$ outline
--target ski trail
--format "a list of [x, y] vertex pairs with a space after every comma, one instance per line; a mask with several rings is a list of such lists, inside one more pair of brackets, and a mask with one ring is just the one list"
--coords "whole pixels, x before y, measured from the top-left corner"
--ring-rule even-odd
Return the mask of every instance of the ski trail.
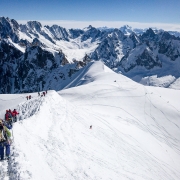
[[8, 163], [5, 159], [4, 161], [1, 161], [0, 164], [0, 180], [9, 180], [8, 167], [7, 169], [8, 165]]
[[[99, 122], [102, 122], [102, 126], [98, 125], [95, 130], [98, 135], [99, 136], [95, 135], [96, 139], [97, 138], [101, 141], [109, 139], [109, 143], [115, 150], [117, 154], [117, 160], [120, 167], [120, 168], [124, 168], [122, 167], [123, 161], [125, 165], [127, 161], [128, 154], [133, 154], [133, 157], [137, 157], [131, 162], [138, 162], [138, 164], [142, 166], [140, 167], [146, 171], [150, 168], [151, 168], [152, 175], [153, 173], [157, 178], [158, 179], [173, 179], [173, 176], [170, 175], [174, 174], [177, 177], [179, 177], [179, 173], [173, 170], [164, 162], [160, 159], [159, 159], [149, 152], [147, 153], [145, 149], [140, 149], [141, 145], [131, 136], [127, 136], [126, 134], [120, 132], [114, 127], [110, 126], [109, 122], [105, 119], [107, 118], [102, 118], [102, 116], [92, 113], [91, 112], [91, 117], [95, 119], [99, 119]], [[109, 131], [109, 135], [111, 134], [112, 137], [104, 137], [106, 131]], [[134, 144], [128, 144], [128, 139], [132, 139], [132, 143], [134, 140]], [[158, 172], [163, 172], [164, 176], [159, 176]], [[134, 177], [138, 176], [138, 172], [134, 172]], [[135, 164], [132, 164], [132, 167], [129, 168], [135, 168]], [[141, 156], [139, 156], [139, 151], [141, 151]], [[112, 168], [117, 169], [118, 167], [119, 166], [115, 167], [115, 166]], [[114, 141], [110, 140], [112, 139], [116, 140]], [[127, 138], [127, 141], [123, 140]], [[127, 152], [127, 154], [125, 153], [123, 152]], [[110, 166], [107, 168], [111, 168]], [[101, 127], [106, 126], [103, 128]], [[86, 116], [85, 113], [84, 116]]]
[[37, 113], [40, 109], [40, 107], [44, 99], [44, 97], [37, 97], [37, 98], [29, 100], [23, 103], [19, 104], [17, 110], [18, 108], [19, 114], [19, 120], [22, 120], [30, 117]]

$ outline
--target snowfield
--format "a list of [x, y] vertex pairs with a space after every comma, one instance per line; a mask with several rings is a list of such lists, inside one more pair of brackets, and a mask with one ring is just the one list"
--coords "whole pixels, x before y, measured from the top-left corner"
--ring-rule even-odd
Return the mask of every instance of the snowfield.
[[37, 93], [32, 93], [32, 100], [26, 100], [27, 94], [0, 95], [0, 114], [3, 119], [5, 109], [12, 109], [17, 108], [20, 113], [18, 122], [13, 125], [13, 140], [11, 158], [8, 163], [7, 161], [0, 162], [0, 179], [47, 180], [101, 180], [180, 180], [180, 174], [180, 90], [167, 89], [158, 87], [149, 87], [139, 84], [124, 76], [113, 72], [100, 62], [94, 62], [83, 70], [79, 72], [69, 85], [63, 90], [58, 92], [54, 91], [49, 91], [45, 97], [38, 97]]

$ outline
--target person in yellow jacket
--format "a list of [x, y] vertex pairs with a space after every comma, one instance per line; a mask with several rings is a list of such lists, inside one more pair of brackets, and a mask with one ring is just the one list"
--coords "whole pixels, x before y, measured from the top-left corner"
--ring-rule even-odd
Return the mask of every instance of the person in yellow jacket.
[[6, 147], [6, 155], [7, 159], [9, 159], [10, 153], [10, 142], [11, 132], [8, 130], [12, 128], [13, 127], [8, 127], [6, 124], [5, 126], [2, 119], [0, 119], [0, 157], [2, 161], [4, 158], [4, 147]]

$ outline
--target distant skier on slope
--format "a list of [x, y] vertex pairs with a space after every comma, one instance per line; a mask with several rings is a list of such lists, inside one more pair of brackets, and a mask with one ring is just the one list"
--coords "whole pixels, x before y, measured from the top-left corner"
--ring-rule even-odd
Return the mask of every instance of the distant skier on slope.
[[4, 125], [2, 120], [0, 118], [0, 157], [2, 161], [4, 158], [4, 147], [6, 147], [6, 155], [7, 159], [9, 159], [10, 153], [10, 140], [11, 134], [9, 130], [7, 129], [11, 127], [9, 127]]

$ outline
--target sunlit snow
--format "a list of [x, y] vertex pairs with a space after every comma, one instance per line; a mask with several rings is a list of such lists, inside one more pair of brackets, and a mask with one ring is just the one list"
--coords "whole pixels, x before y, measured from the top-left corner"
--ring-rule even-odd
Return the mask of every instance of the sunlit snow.
[[68, 85], [69, 89], [65, 89], [59, 92], [49, 91], [45, 97], [38, 97], [38, 93], [32, 93], [32, 100], [25, 100], [28, 94], [10, 95], [0, 95], [0, 114], [3, 119], [5, 110], [11, 108], [17, 108], [20, 113], [19, 118], [21, 120], [14, 124], [13, 133], [12, 156], [8, 163], [5, 161], [0, 163], [0, 171], [1, 175], [0, 179], [14, 179], [53, 180], [57, 179], [70, 180], [157, 180], [180, 180], [180, 104], [179, 100], [180, 94], [180, 90], [167, 89], [156, 87], [147, 87], [134, 82], [128, 78], [112, 71], [100, 62], [95, 62], [88, 66]]

